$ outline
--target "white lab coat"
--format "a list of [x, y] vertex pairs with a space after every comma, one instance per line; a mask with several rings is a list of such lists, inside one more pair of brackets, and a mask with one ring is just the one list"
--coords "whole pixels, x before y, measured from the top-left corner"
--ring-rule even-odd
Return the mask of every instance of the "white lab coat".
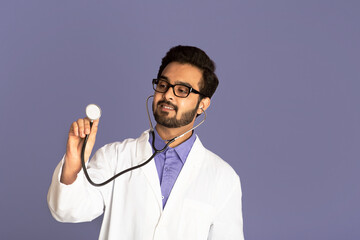
[[[238, 176], [230, 166], [216, 155], [204, 148], [198, 137], [197, 137], [170, 195], [164, 210], [162, 208], [162, 198], [160, 185], [156, 167], [154, 161], [140, 168], [121, 176], [111, 183], [102, 187], [94, 187], [88, 183], [82, 171], [78, 174], [76, 181], [70, 185], [64, 185], [59, 181], [64, 158], [55, 169], [47, 198], [49, 209], [56, 220], [63, 222], [79, 222], [90, 221], [104, 213], [99, 239], [150, 240], [204, 240], [209, 239], [230, 240], [243, 240], [243, 228], [240, 181]], [[98, 150], [87, 166], [89, 174], [94, 182], [102, 182], [122, 170], [139, 164], [149, 158], [152, 154], [152, 148], [148, 141], [150, 131], [146, 131], [137, 139], [131, 139], [106, 145]]]

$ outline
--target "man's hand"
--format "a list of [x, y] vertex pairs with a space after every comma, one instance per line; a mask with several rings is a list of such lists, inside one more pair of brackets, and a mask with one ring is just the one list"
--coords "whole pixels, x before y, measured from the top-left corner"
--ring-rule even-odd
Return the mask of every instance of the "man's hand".
[[90, 121], [87, 117], [83, 119], [78, 119], [77, 121], [73, 122], [70, 128], [68, 138], [65, 158], [65, 162], [63, 167], [61, 176], [60, 181], [65, 184], [72, 184], [76, 179], [77, 175], [81, 169], [81, 153], [85, 138], [87, 133], [89, 136], [87, 142], [84, 157], [86, 163], [92, 151], [92, 150], [95, 143], [96, 135], [98, 128], [99, 120], [94, 120], [90, 130]]

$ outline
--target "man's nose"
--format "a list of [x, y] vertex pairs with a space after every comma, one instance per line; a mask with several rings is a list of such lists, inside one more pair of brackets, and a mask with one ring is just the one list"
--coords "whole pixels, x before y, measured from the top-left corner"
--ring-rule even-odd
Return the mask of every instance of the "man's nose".
[[172, 86], [169, 86], [169, 87], [165, 93], [163, 93], [163, 95], [165, 99], [172, 99], [170, 100], [174, 99], [175, 95], [174, 94], [174, 90]]

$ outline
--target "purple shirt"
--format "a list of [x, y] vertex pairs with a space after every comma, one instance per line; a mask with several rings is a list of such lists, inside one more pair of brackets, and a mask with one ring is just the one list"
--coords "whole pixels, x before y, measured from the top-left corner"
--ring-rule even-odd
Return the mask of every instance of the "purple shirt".
[[[163, 208], [164, 208], [172, 189], [181, 170], [194, 143], [196, 138], [194, 133], [191, 137], [184, 142], [174, 148], [168, 147], [164, 152], [160, 153], [155, 156], [155, 162], [160, 182], [162, 196]], [[156, 129], [154, 129], [155, 137], [155, 149], [161, 150], [166, 144], [157, 133]], [[149, 140], [150, 144], [152, 144], [152, 137], [150, 133]]]

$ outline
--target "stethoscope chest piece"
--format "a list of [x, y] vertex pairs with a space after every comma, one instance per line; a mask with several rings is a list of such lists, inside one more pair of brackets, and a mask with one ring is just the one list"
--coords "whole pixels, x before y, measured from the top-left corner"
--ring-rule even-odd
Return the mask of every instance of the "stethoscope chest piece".
[[92, 121], [99, 119], [101, 116], [101, 109], [98, 105], [94, 104], [89, 104], [86, 108], [86, 114], [88, 118]]

